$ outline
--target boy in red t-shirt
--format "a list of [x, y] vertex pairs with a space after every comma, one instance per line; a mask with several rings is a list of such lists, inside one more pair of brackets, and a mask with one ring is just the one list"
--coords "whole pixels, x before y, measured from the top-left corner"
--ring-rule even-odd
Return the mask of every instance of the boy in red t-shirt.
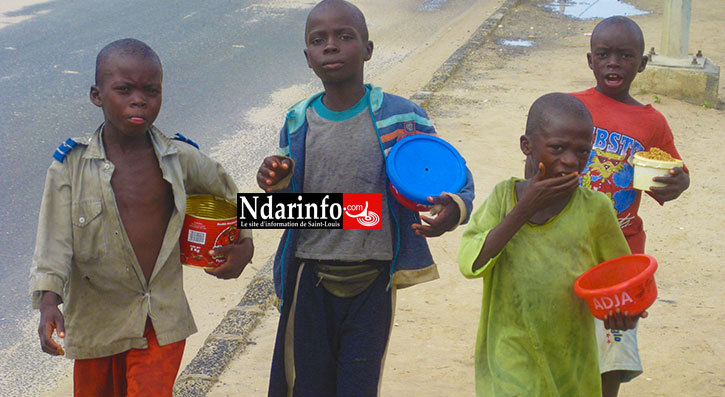
[[[593, 30], [590, 43], [591, 52], [587, 54], [588, 63], [594, 74], [597, 84], [594, 88], [572, 94], [583, 102], [592, 114], [594, 125], [594, 142], [588, 163], [583, 173], [582, 185], [607, 194], [611, 198], [617, 214], [620, 226], [633, 253], [644, 253], [645, 237], [642, 221], [638, 214], [641, 192], [632, 187], [633, 175], [632, 157], [635, 153], [657, 147], [667, 152], [675, 158], [681, 158], [675, 146], [671, 131], [663, 115], [650, 105], [644, 105], [635, 100], [629, 93], [630, 86], [637, 74], [645, 69], [648, 59], [644, 52], [644, 38], [641, 30], [635, 22], [623, 16], [615, 16], [603, 20]], [[625, 332], [615, 330], [607, 331], [598, 320], [598, 338], [600, 346], [600, 370], [602, 374], [603, 396], [616, 396], [621, 382], [629, 381], [642, 372], [636, 341], [636, 328]], [[652, 178], [654, 182], [664, 183], [664, 187], [651, 187], [648, 194], [661, 204], [675, 199], [689, 187], [690, 179], [686, 168], [677, 167], [670, 170], [668, 176]]]

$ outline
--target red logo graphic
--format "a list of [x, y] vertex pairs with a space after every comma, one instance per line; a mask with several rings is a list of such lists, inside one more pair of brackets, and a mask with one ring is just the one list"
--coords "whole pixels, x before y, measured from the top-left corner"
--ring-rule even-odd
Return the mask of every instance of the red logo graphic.
[[382, 229], [381, 215], [382, 213], [382, 193], [343, 193], [343, 229]]

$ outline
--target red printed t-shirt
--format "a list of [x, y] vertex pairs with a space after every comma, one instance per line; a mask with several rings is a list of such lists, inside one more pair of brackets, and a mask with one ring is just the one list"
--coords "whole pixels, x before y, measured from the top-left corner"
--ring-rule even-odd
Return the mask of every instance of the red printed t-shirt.
[[638, 215], [642, 192], [633, 188], [633, 170], [632, 161], [634, 153], [648, 150], [652, 147], [658, 147], [676, 158], [681, 159], [674, 144], [673, 136], [664, 116], [650, 105], [640, 106], [629, 105], [615, 100], [592, 88], [584, 91], [571, 94], [586, 105], [592, 115], [594, 124], [594, 141], [592, 150], [581, 181], [583, 186], [605, 193], [612, 201], [618, 217], [619, 224], [633, 253], [644, 253], [645, 237], [642, 220]]

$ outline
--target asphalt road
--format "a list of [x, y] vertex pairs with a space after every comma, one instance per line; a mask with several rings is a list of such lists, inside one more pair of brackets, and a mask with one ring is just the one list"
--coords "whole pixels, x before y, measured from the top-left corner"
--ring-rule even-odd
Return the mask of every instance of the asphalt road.
[[[169, 134], [180, 132], [200, 143], [203, 150], [210, 152], [220, 140], [243, 128], [243, 116], [249, 109], [264, 103], [275, 90], [312, 79], [301, 53], [304, 21], [309, 8], [286, 6], [284, 2], [210, 0], [205, 2], [153, 1], [53, 1], [26, 8], [19, 12], [35, 15], [28, 20], [0, 29], [0, 215], [0, 379], [0, 389], [27, 395], [23, 390], [40, 380], [31, 367], [37, 364], [56, 366], [39, 352], [35, 330], [37, 326], [28, 297], [27, 277], [33, 251], [38, 212], [46, 170], [56, 147], [67, 138], [91, 133], [102, 121], [102, 113], [87, 98], [93, 80], [96, 53], [106, 44], [119, 38], [132, 37], [146, 42], [160, 55], [164, 69], [164, 103], [156, 125]], [[247, 145], [244, 154], [257, 159], [273, 150], [274, 139], [263, 143]]]

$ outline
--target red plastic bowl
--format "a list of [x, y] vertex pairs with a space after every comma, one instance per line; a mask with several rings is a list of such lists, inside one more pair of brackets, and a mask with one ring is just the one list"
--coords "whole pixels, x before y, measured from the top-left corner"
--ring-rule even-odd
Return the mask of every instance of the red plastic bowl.
[[606, 314], [617, 309], [623, 313], [628, 312], [630, 316], [638, 315], [653, 304], [657, 296], [657, 290], [654, 275], [657, 268], [657, 262], [654, 257], [644, 254], [633, 254], [611, 259], [595, 266], [578, 277], [574, 285], [574, 292], [586, 301], [593, 315], [602, 320]]
[[392, 193], [398, 202], [407, 208], [413, 210], [413, 211], [424, 212], [430, 211], [433, 207], [433, 205], [426, 205], [420, 204], [414, 201], [409, 199], [404, 196], [390, 183], [389, 186]]

